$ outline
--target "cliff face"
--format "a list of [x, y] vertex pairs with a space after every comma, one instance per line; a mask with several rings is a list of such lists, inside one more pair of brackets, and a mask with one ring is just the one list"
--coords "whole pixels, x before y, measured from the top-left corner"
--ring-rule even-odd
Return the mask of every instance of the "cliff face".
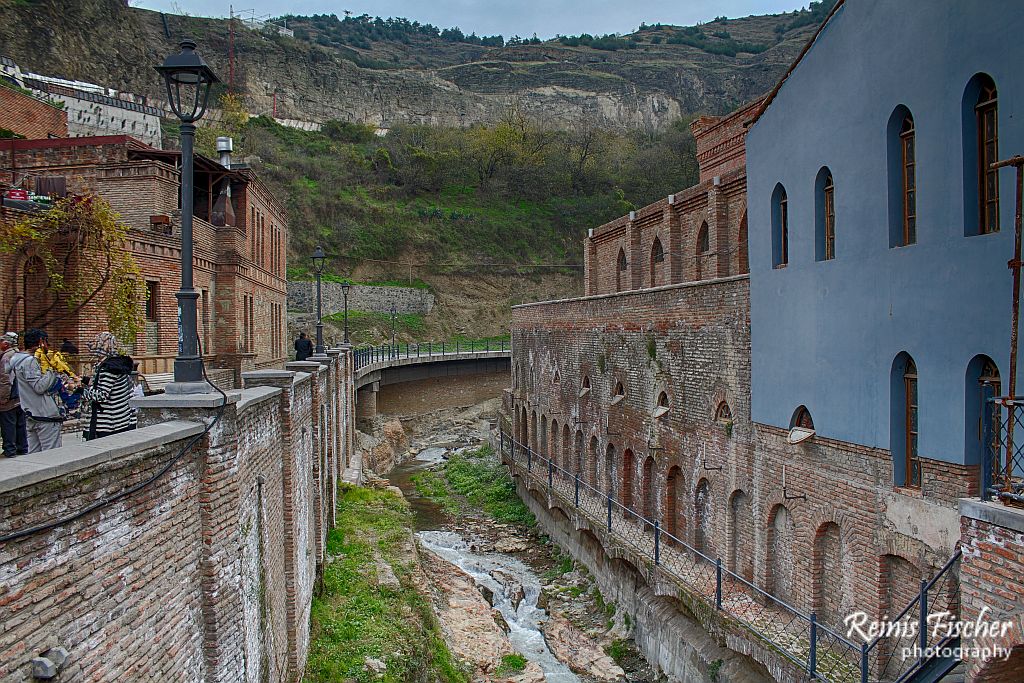
[[[418, 37], [406, 44], [378, 41], [365, 50], [252, 31], [235, 22], [235, 82], [253, 113], [270, 113], [276, 99], [278, 117], [312, 120], [342, 119], [388, 127], [401, 123], [465, 126], [496, 121], [513, 102], [526, 113], [560, 127], [587, 125], [621, 129], [661, 129], [682, 115], [697, 112], [720, 114], [769, 90], [801, 48], [814, 26], [785, 30], [786, 16], [747, 17], [705, 27], [705, 31], [727, 31], [736, 40], [772, 46], [758, 54], [716, 55], [690, 45], [666, 43], [671, 29], [640, 31], [636, 49], [609, 51], [563, 45], [559, 42], [491, 48]], [[228, 80], [228, 21], [168, 15], [126, 7], [122, 0], [0, 0], [0, 8], [8, 19], [0, 25], [0, 51], [28, 69], [50, 75], [84, 80], [160, 98], [162, 87], [152, 67], [175, 49], [177, 39], [188, 34], [199, 42], [201, 52], [222, 79]], [[360, 61], [390, 68], [362, 68], [355, 63]]]

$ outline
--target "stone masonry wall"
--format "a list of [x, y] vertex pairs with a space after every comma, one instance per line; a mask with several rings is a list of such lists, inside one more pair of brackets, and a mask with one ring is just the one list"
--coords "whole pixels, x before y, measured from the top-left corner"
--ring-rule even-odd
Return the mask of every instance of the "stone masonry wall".
[[659, 520], [663, 529], [712, 557], [721, 557], [725, 567], [834, 626], [854, 608], [873, 614], [902, 610], [921, 577], [931, 576], [951, 555], [960, 535], [955, 499], [975, 491], [977, 470], [927, 460], [921, 492], [894, 488], [890, 453], [816, 436], [800, 445], [788, 444], [786, 431], [750, 422], [749, 286], [747, 277], [734, 277], [619, 294], [520, 306], [513, 309], [513, 390], [506, 405], [516, 438], [541, 454], [552, 453], [560, 465], [649, 518]]
[[[429, 290], [420, 288], [359, 285], [352, 285], [348, 297], [349, 311], [359, 311], [389, 313], [393, 305], [400, 314], [411, 314], [426, 315], [433, 309], [435, 297]], [[315, 313], [316, 299], [316, 281], [288, 281], [288, 310]], [[322, 282], [321, 287], [322, 308], [324, 316], [344, 311], [344, 298], [340, 283]]]
[[[324, 559], [326, 533], [333, 520], [334, 491], [347, 451], [351, 412], [336, 410], [349, 399], [328, 394], [349, 391], [350, 352], [333, 352], [323, 365], [305, 362], [302, 371], [267, 370], [244, 373], [246, 389], [230, 393], [223, 409], [219, 394], [192, 396], [161, 395], [140, 399], [140, 430], [0, 463], [0, 537], [55, 519], [56, 528], [0, 543], [0, 682], [29, 680], [32, 659], [60, 646], [71, 654], [54, 679], [59, 682], [144, 680], [213, 682], [292, 683], [301, 679], [309, 646], [309, 620], [313, 590]], [[156, 476], [151, 484], [77, 520], [63, 521], [59, 518]], [[199, 438], [189, 453], [181, 447]]]
[[64, 110], [30, 96], [7, 87], [0, 86], [0, 128], [5, 128], [27, 138], [66, 137], [68, 133], [68, 115]]

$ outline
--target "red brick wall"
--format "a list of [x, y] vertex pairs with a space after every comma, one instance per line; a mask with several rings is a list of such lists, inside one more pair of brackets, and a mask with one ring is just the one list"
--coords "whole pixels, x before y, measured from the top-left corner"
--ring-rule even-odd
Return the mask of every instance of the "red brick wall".
[[[573, 444], [579, 429], [586, 447], [596, 437], [598, 463], [583, 462], [584, 475], [612, 471], [612, 494], [621, 499], [623, 478], [621, 455], [626, 448], [634, 452], [634, 484], [644, 481], [643, 462], [653, 455], [655, 511], [666, 528], [669, 472], [678, 467], [675, 501], [680, 538], [722, 558], [725, 565], [790, 598], [803, 610], [817, 610], [833, 623], [854, 608], [877, 614], [883, 607], [881, 557], [894, 555], [929, 576], [948, 559], [958, 538], [956, 500], [976, 489], [977, 469], [926, 460], [922, 492], [898, 491], [892, 486], [892, 460], [889, 452], [817, 437], [798, 446], [787, 443], [787, 431], [750, 422], [750, 338], [748, 278], [736, 277], [666, 288], [515, 307], [512, 319], [514, 398], [510, 416], [521, 441], [534, 441], [542, 423], [570, 424]], [[661, 391], [669, 396], [670, 412], [659, 419], [651, 416]], [[731, 427], [715, 419], [716, 409], [724, 401], [733, 415]], [[610, 402], [617, 381], [625, 386], [625, 400], [613, 406]], [[590, 378], [591, 392], [579, 397], [584, 375]], [[788, 500], [782, 494], [782, 471], [786, 468]], [[617, 456], [610, 464], [605, 457], [610, 444]], [[635, 488], [633, 498], [640, 508], [641, 488]]]
[[45, 103], [35, 98], [7, 87], [0, 86], [0, 128], [5, 128], [30, 139], [68, 136], [67, 114], [64, 110]]
[[746, 130], [761, 107], [763, 100], [757, 100], [723, 117], [702, 116], [691, 123], [691, 130], [695, 138], [701, 183], [711, 180], [715, 176], [719, 176], [745, 168], [745, 148], [744, 143]]
[[962, 549], [963, 553], [960, 569], [962, 617], [965, 621], [1005, 622], [1013, 626], [1005, 633], [965, 639], [964, 646], [978, 648], [1003, 648], [1012, 651], [1008, 660], [1001, 656], [985, 660], [980, 657], [971, 657], [967, 663], [967, 680], [991, 683], [1014, 683], [1021, 680], [1021, 673], [1024, 669], [1024, 510], [1004, 507], [1001, 503], [983, 503], [975, 500], [970, 506], [961, 508]]

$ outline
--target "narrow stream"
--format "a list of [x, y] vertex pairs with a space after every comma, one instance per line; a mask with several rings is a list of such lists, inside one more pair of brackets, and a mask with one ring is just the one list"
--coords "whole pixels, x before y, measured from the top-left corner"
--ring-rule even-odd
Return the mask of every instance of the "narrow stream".
[[530, 568], [515, 558], [497, 553], [482, 554], [471, 551], [469, 542], [457, 533], [444, 529], [446, 518], [440, 506], [421, 496], [412, 481], [413, 476], [440, 463], [448, 448], [434, 446], [424, 449], [416, 457], [398, 466], [388, 474], [389, 480], [401, 489], [414, 511], [417, 536], [423, 546], [470, 575], [477, 584], [491, 591], [494, 605], [509, 626], [509, 641], [517, 651], [540, 667], [549, 683], [580, 683], [580, 679], [552, 654], [540, 629], [540, 625], [548, 618], [545, 611], [536, 605], [542, 589], [540, 580]]

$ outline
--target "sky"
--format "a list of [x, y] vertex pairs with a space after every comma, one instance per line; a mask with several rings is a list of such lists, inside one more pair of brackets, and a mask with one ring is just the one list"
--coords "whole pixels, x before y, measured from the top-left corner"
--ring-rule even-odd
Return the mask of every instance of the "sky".
[[636, 0], [632, 2], [617, 0], [375, 0], [243, 0], [134, 0], [131, 5], [142, 8], [201, 16], [227, 17], [232, 4], [237, 14], [256, 17], [279, 16], [286, 13], [299, 15], [336, 14], [341, 18], [348, 9], [356, 15], [365, 14], [384, 17], [402, 17], [444, 28], [457, 26], [468, 34], [531, 37], [534, 33], [545, 39], [557, 35], [627, 33], [634, 31], [641, 22], [691, 25], [721, 16], [734, 17], [790, 11], [806, 5], [808, 0]]

